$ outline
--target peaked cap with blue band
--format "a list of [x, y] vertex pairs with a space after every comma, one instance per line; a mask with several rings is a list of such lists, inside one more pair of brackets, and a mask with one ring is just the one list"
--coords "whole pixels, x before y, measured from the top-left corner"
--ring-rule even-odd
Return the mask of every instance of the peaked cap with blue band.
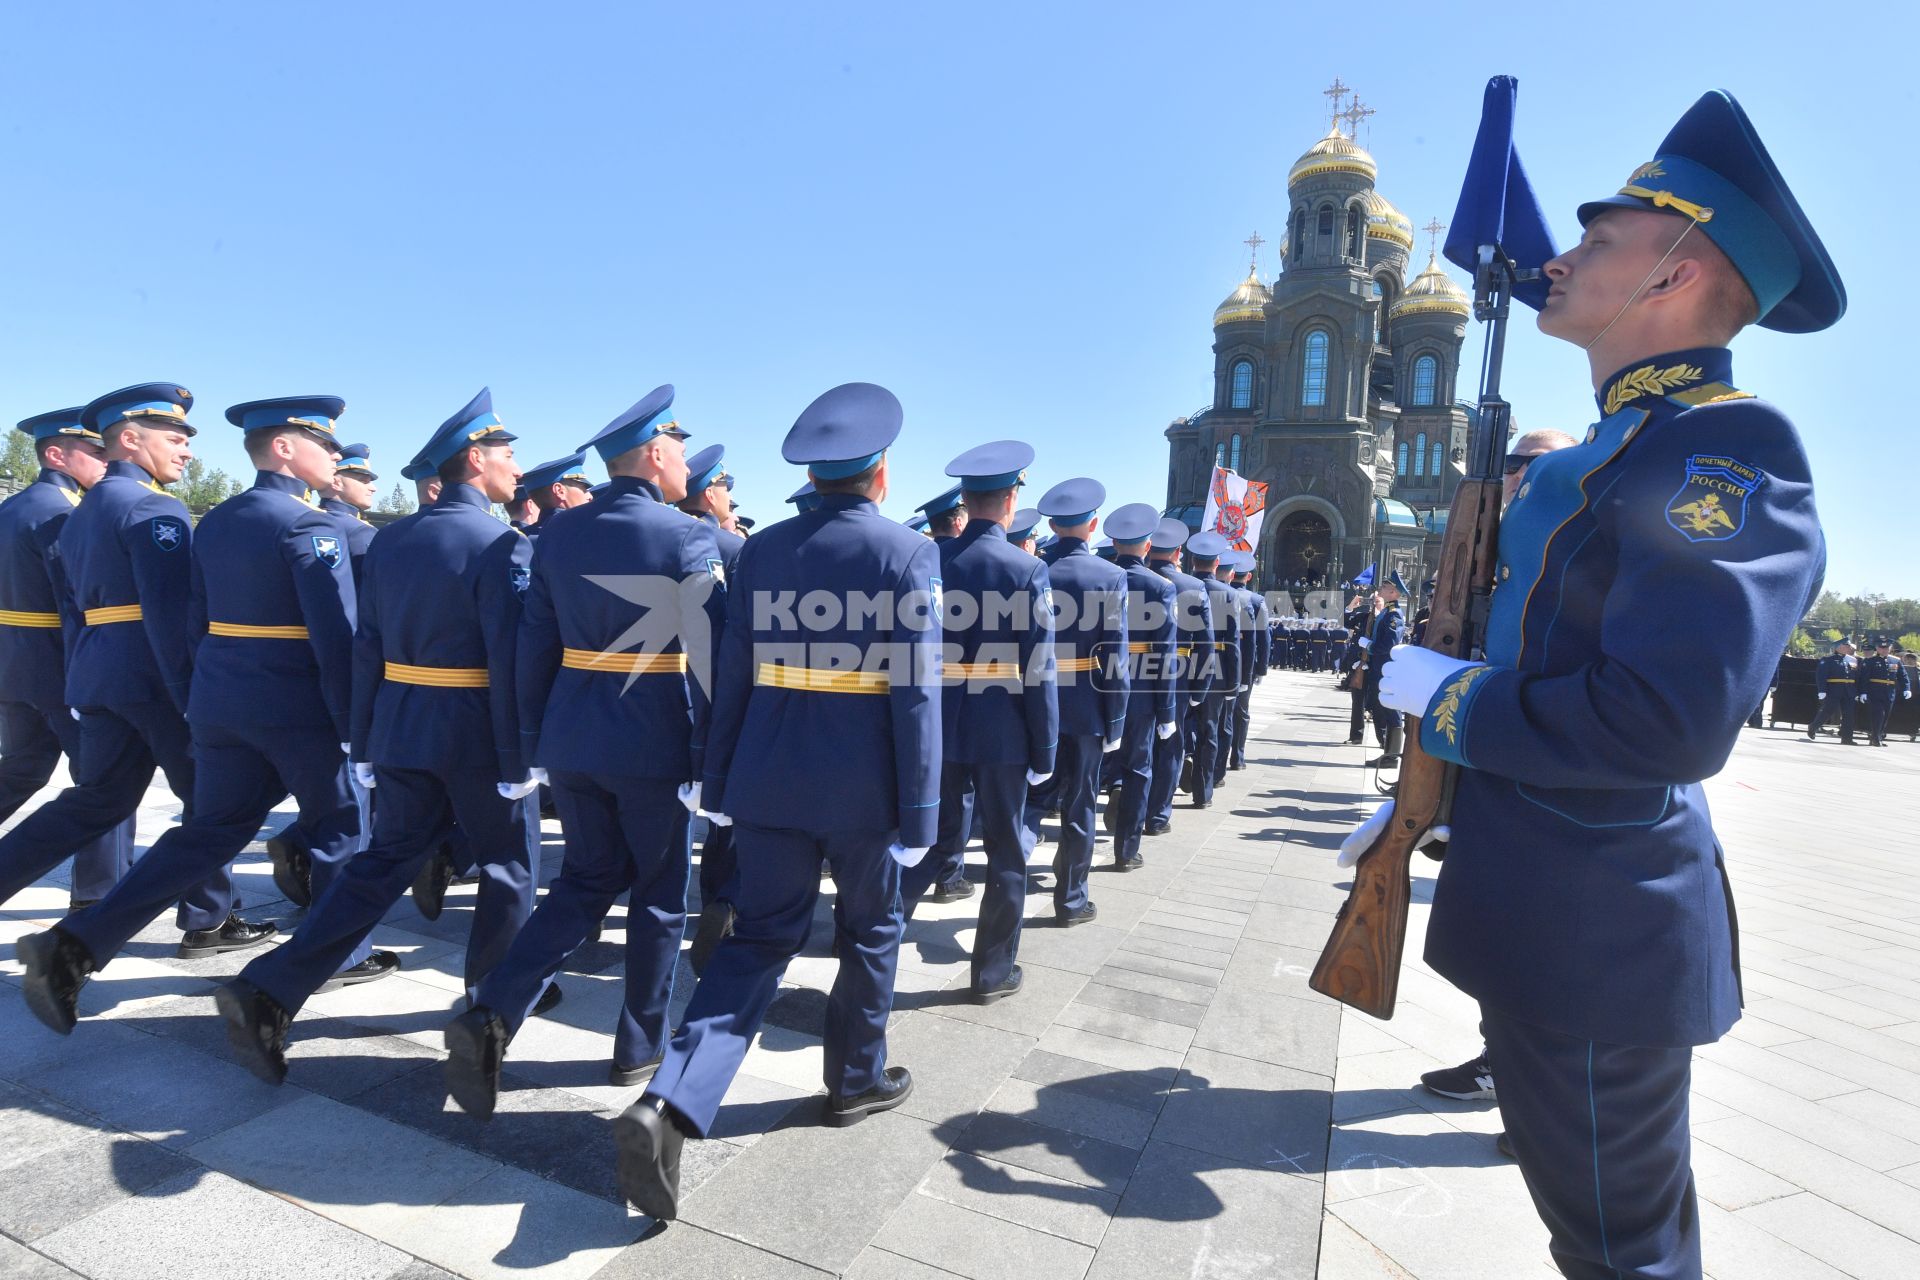
[[1014, 513], [1007, 534], [1008, 541], [1019, 542], [1033, 536], [1042, 518], [1040, 512], [1035, 508], [1021, 508]]
[[336, 472], [347, 472], [358, 478], [369, 481], [378, 480], [379, 476], [370, 469], [370, 447], [362, 442], [341, 446], [341, 457], [336, 463]]
[[967, 451], [952, 460], [945, 469], [945, 474], [960, 481], [958, 489], [973, 492], [983, 492], [1025, 485], [1026, 470], [1034, 460], [1035, 452], [1031, 445], [1015, 440], [1003, 440], [981, 445]]
[[1229, 550], [1230, 545], [1225, 537], [1216, 532], [1209, 530], [1195, 534], [1189, 538], [1186, 545], [1190, 556], [1197, 560], [1217, 560]]
[[808, 480], [786, 498], [785, 502], [793, 504], [799, 512], [807, 512], [815, 509], [820, 505], [821, 499], [812, 481]]
[[82, 425], [104, 437], [110, 428], [124, 421], [132, 421], [134, 425], [182, 431], [190, 438], [198, 432], [185, 418], [193, 403], [192, 393], [174, 382], [155, 382], [127, 387], [104, 395], [92, 401], [81, 410]]
[[610, 422], [601, 432], [581, 446], [582, 450], [591, 447], [606, 461], [639, 447], [661, 435], [670, 435], [684, 440], [690, 435], [680, 428], [672, 413], [675, 390], [672, 384], [662, 384]]
[[58, 437], [72, 437], [100, 443], [99, 434], [85, 426], [82, 420], [83, 408], [73, 407], [35, 415], [17, 423], [16, 428], [37, 442]]
[[954, 486], [914, 509], [929, 519], [954, 511], [963, 505], [961, 490], [960, 486]]
[[[1443, 257], [1470, 273], [1476, 271], [1478, 247], [1496, 244], [1520, 270], [1538, 270], [1557, 254], [1538, 199], [1530, 185], [1512, 137], [1517, 78], [1497, 75], [1489, 81], [1483, 100], [1483, 113], [1459, 199], [1443, 248]], [[1543, 277], [1514, 285], [1513, 297], [1537, 310], [1543, 306], [1552, 282]]]
[[1192, 533], [1183, 521], [1173, 517], [1165, 517], [1160, 520], [1151, 536], [1151, 545], [1154, 550], [1159, 551], [1177, 550], [1186, 545]]
[[1114, 543], [1134, 543], [1151, 539], [1162, 520], [1156, 508], [1144, 503], [1131, 503], [1123, 506], [1108, 514], [1103, 526]]
[[407, 480], [417, 482], [430, 478], [435, 474], [436, 470], [424, 457], [416, 456], [401, 470], [402, 477]]
[[802, 413], [782, 441], [782, 457], [790, 463], [806, 466], [812, 479], [832, 481], [855, 476], [873, 466], [899, 435], [905, 414], [899, 401], [889, 390], [871, 383], [846, 383], [818, 396]]
[[1718, 89], [1702, 96], [1671, 129], [1649, 162], [1638, 167], [1617, 195], [1582, 204], [1577, 212], [1583, 226], [1608, 208], [1621, 207], [1671, 212], [1694, 219], [1697, 226], [1733, 263], [1757, 299], [1760, 326], [1784, 332], [1814, 332], [1831, 326], [1844, 314], [1848, 299], [1836, 267], [1742, 108], [1731, 95]]
[[268, 429], [291, 427], [300, 428], [332, 440], [335, 433], [335, 421], [344, 410], [344, 399], [334, 396], [296, 396], [265, 399], [237, 404], [225, 411], [226, 419], [245, 433]]
[[566, 482], [575, 484], [582, 489], [591, 489], [592, 482], [583, 469], [585, 460], [583, 451], [576, 451], [563, 457], [539, 464], [523, 473], [521, 482], [527, 493], [546, 488], [552, 484]]
[[1398, 569], [1393, 569], [1387, 582], [1393, 587], [1405, 598], [1411, 594], [1409, 587], [1402, 577]]
[[699, 493], [717, 483], [724, 483], [731, 491], [733, 478], [725, 470], [723, 465], [725, 451], [723, 445], [713, 444], [699, 451], [688, 459], [689, 474], [687, 488], [688, 495]]
[[518, 438], [506, 430], [493, 410], [490, 389], [484, 387], [467, 405], [441, 425], [420, 452], [418, 459], [436, 471], [467, 448], [476, 444], [508, 443]]
[[1091, 545], [1091, 549], [1094, 554], [1104, 559], [1111, 560], [1115, 559], [1117, 555], [1111, 538], [1103, 536]]
[[1044, 493], [1037, 503], [1038, 511], [1056, 525], [1074, 526], [1092, 519], [1106, 499], [1105, 487], [1096, 480], [1085, 477], [1076, 477], [1058, 483]]
[[925, 533], [929, 527], [930, 523], [927, 517], [916, 513], [902, 521], [904, 526], [917, 533]]

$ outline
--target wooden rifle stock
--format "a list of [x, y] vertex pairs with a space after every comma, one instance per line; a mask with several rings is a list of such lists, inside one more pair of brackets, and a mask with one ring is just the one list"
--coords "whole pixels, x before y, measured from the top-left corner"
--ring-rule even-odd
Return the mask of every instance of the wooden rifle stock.
[[[1405, 746], [1395, 791], [1393, 820], [1354, 864], [1352, 886], [1308, 983], [1313, 989], [1378, 1018], [1390, 1018], [1394, 1010], [1410, 905], [1410, 860], [1418, 841], [1432, 828], [1449, 820], [1456, 768], [1426, 753], [1421, 747], [1419, 717], [1408, 717]], [[1456, 658], [1471, 658], [1480, 642], [1493, 583], [1502, 482], [1498, 476], [1463, 480], [1454, 496], [1423, 646]], [[1384, 663], [1388, 656], [1369, 653], [1369, 660]]]

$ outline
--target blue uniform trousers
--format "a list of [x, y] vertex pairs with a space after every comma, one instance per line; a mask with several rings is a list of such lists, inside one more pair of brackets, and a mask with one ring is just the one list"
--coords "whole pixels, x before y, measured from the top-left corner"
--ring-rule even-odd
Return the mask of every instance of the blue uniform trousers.
[[1852, 742], [1855, 730], [1855, 702], [1854, 697], [1836, 690], [1820, 701], [1814, 716], [1808, 727], [1809, 734], [1816, 734], [1837, 707], [1841, 714], [1840, 736], [1843, 741]]
[[805, 947], [819, 890], [822, 860], [831, 868], [836, 891], [833, 910], [838, 971], [828, 999], [824, 1033], [824, 1083], [831, 1094], [850, 1097], [878, 1084], [886, 1067], [885, 1031], [892, 1005], [902, 924], [899, 866], [888, 851], [895, 831], [816, 832], [735, 824], [740, 871], [735, 896], [735, 930], [715, 950], [648, 1092], [665, 1099], [697, 1135], [705, 1137], [777, 990], [787, 963]]
[[1060, 734], [1056, 751], [1056, 770], [1054, 777], [1061, 807], [1061, 830], [1054, 857], [1054, 902], [1057, 913], [1082, 909], [1088, 903], [1088, 880], [1094, 851], [1099, 777], [1104, 753], [1102, 734]]
[[[360, 844], [360, 816], [335, 731], [280, 727], [233, 727], [202, 724], [195, 732], [195, 795], [189, 819], [165, 833], [103, 900], [61, 922], [61, 928], [83, 942], [97, 965], [103, 966], [188, 887], [225, 868], [257, 835], [273, 807], [291, 792], [312, 838], [313, 875], [316, 898], [336, 877]], [[354, 965], [367, 956], [363, 945], [343, 962]]]
[[1680, 1279], [1702, 1275], [1701, 1248], [1694, 1180], [1690, 1166], [1689, 1103], [1691, 1048], [1622, 1046], [1577, 1039], [1481, 1007], [1489, 1064], [1498, 1083], [1501, 1115], [1540, 1217], [1550, 1231], [1550, 1251], [1563, 1274], [1576, 1280]]
[[[24, 703], [0, 702], [0, 822], [4, 822], [49, 781], [63, 751], [72, 758], [79, 750], [79, 725], [65, 709], [46, 711]], [[135, 820], [131, 816], [110, 831], [74, 850], [70, 896], [76, 900], [94, 900], [102, 897], [131, 865], [134, 857]]]
[[1250, 710], [1251, 682], [1248, 689], [1236, 696], [1232, 726], [1231, 763], [1237, 766], [1245, 766], [1246, 748], [1250, 733]]
[[241, 974], [292, 1014], [365, 943], [374, 928], [406, 891], [452, 822], [458, 822], [471, 846], [480, 874], [478, 901], [466, 951], [465, 980], [470, 999], [481, 980], [499, 963], [532, 910], [536, 879], [537, 817], [532, 797], [510, 802], [498, 794], [496, 770], [434, 771], [378, 767], [373, 832], [367, 849], [352, 859], [315, 902], [294, 938], [251, 962]]
[[665, 1046], [675, 965], [684, 930], [690, 859], [690, 814], [677, 798], [675, 781], [553, 771], [551, 789], [566, 840], [562, 869], [504, 956], [479, 985], [474, 1002], [499, 1014], [511, 1031], [517, 1031], [564, 962], [600, 924], [620, 894], [631, 891], [626, 932], [624, 1004], [615, 1034], [614, 1062], [631, 1068], [652, 1060]]
[[1189, 724], [1193, 726], [1191, 786], [1191, 793], [1196, 804], [1210, 803], [1217, 780], [1224, 775], [1224, 758], [1220, 755], [1222, 721], [1229, 718], [1232, 701], [1231, 696], [1223, 693], [1210, 693], [1200, 707], [1189, 709]]
[[1870, 696], [1867, 706], [1869, 741], [1876, 745], [1883, 741], [1887, 722], [1895, 700], [1892, 695], [1883, 698]]
[[705, 838], [701, 846], [699, 873], [700, 896], [702, 908], [717, 901], [731, 901], [729, 885], [738, 866], [734, 850], [732, 826], [718, 826], [709, 824]]
[[[1026, 884], [1027, 833], [1022, 829], [1027, 800], [1026, 767], [1021, 763], [948, 764], [943, 765], [943, 795], [947, 790], [949, 774], [963, 773], [981, 819], [988, 867], [972, 955], [972, 983], [978, 990], [1004, 981], [1015, 962], [1023, 918]], [[938, 871], [931, 853], [917, 865], [899, 872], [905, 919], [909, 920], [926, 889], [936, 882]]]
[[1216, 744], [1213, 762], [1212, 782], [1216, 787], [1224, 781], [1234, 745], [1235, 725], [1239, 704], [1244, 695], [1237, 693], [1224, 695], [1220, 712], [1215, 726]]
[[946, 886], [956, 885], [965, 880], [964, 852], [972, 831], [975, 801], [972, 777], [965, 770], [943, 770], [941, 778], [940, 807], [935, 843], [916, 871], [925, 868], [931, 873], [931, 884]]
[[1146, 803], [1146, 819], [1155, 822], [1170, 822], [1174, 797], [1179, 783], [1191, 736], [1188, 723], [1199, 715], [1199, 709], [1186, 705], [1186, 696], [1180, 694], [1181, 705], [1176, 711], [1180, 728], [1165, 739], [1154, 738], [1151, 745], [1151, 780]]
[[[1124, 859], [1138, 853], [1148, 813], [1150, 791], [1155, 778], [1156, 721], [1153, 707], [1147, 698], [1135, 697], [1130, 699], [1120, 748], [1106, 757], [1114, 764], [1119, 780], [1120, 792], [1115, 823], [1115, 856]], [[1169, 788], [1168, 803], [1170, 808], [1172, 792]]]
[[[71, 856], [75, 850], [107, 835], [135, 815], [158, 766], [183, 806], [183, 817], [190, 820], [194, 810], [194, 766], [188, 725], [172, 704], [149, 703], [82, 710], [77, 752], [68, 758], [74, 783], [0, 839], [0, 903], [5, 901]], [[175, 922], [183, 930], [213, 929], [225, 922], [235, 905], [230, 872], [223, 867], [185, 891], [179, 901]]]
[[[1373, 723], [1377, 743], [1386, 748], [1392, 740], [1394, 730], [1400, 726], [1400, 712], [1387, 707], [1380, 701], [1378, 679], [1371, 679], [1366, 682], [1364, 690], [1365, 708]], [[1369, 666], [1369, 675], [1375, 669]]]
[[1040, 785], [1028, 787], [1023, 818], [1023, 824], [1025, 833], [1024, 846], [1029, 859], [1039, 842], [1045, 817], [1056, 807], [1059, 793], [1057, 759], [1056, 772]]

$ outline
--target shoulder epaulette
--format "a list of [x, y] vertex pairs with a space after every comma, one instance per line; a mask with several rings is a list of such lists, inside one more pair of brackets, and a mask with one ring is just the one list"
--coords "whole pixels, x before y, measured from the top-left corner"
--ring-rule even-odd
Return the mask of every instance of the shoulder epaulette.
[[1686, 408], [1690, 408], [1732, 400], [1755, 398], [1753, 393], [1741, 391], [1723, 382], [1708, 382], [1668, 396], [1669, 400]]

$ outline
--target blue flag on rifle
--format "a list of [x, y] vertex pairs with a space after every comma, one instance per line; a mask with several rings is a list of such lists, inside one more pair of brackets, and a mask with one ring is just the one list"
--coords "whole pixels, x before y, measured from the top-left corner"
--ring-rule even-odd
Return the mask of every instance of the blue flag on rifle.
[[[1482, 118], [1459, 199], [1442, 252], [1446, 259], [1470, 273], [1476, 271], [1479, 246], [1496, 244], [1520, 270], [1537, 270], [1557, 254], [1539, 201], [1528, 180], [1513, 140], [1513, 120], [1518, 80], [1510, 76], [1494, 76], [1484, 94]], [[1543, 276], [1514, 285], [1512, 297], [1537, 310], [1543, 306], [1551, 283]]]

